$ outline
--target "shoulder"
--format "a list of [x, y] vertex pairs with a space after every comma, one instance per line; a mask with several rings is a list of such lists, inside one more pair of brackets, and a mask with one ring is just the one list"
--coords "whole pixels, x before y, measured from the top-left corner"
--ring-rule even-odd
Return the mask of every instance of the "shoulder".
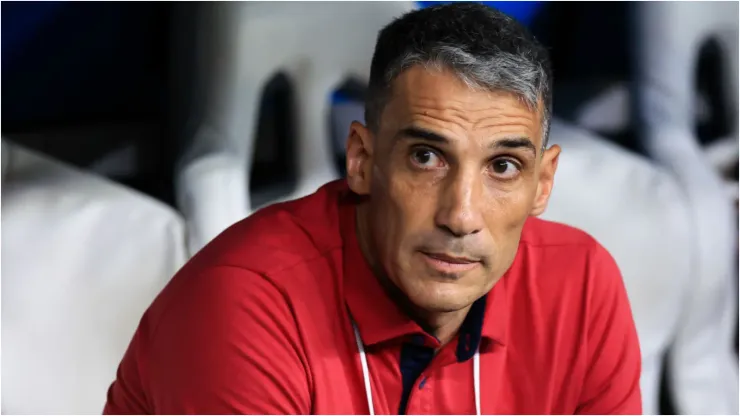
[[[533, 218], [529, 218], [525, 224], [520, 242], [520, 250], [526, 251], [529, 255], [536, 256], [548, 264], [554, 262], [559, 265], [576, 259], [611, 258], [611, 256], [601, 243], [588, 233], [578, 228], [558, 222]], [[567, 258], [558, 258], [554, 255], [567, 255]]]
[[298, 265], [312, 262], [343, 246], [340, 232], [338, 199], [341, 191], [339, 184], [332, 182], [322, 187], [315, 193], [297, 200], [272, 205], [262, 209], [230, 227], [201, 250], [193, 259], [191, 268], [222, 266], [244, 268], [259, 274], [274, 275]]
[[551, 297], [559, 298], [565, 295], [587, 298], [607, 296], [609, 292], [623, 291], [623, 283], [621, 273], [613, 257], [596, 239], [586, 232], [571, 226], [555, 222], [532, 218], [526, 223], [523, 231], [518, 254], [511, 271], [519, 280], [530, 280], [536, 284], [530, 287], [538, 288], [545, 294]]
[[572, 226], [557, 222], [535, 218], [529, 218], [526, 222], [523, 229], [520, 244], [532, 247], [538, 247], [544, 250], [559, 247], [565, 247], [574, 250], [578, 250], [594, 246], [599, 245], [597, 241], [590, 235], [584, 231]]
[[572, 274], [575, 267], [585, 271], [594, 265], [593, 260], [613, 262], [611, 255], [592, 235], [578, 228], [561, 223], [534, 218], [529, 218], [525, 224], [519, 246], [520, 257], [537, 266], [546, 268], [549, 274]]
[[[322, 190], [308, 197], [268, 207], [229, 228], [195, 255], [173, 278], [148, 310], [139, 327], [140, 360], [146, 364], [152, 385], [162, 390], [153, 394], [181, 399], [198, 395], [205, 387], [220, 394], [231, 391], [234, 384], [249, 386], [236, 402], [240, 409], [271, 409], [274, 394], [268, 389], [285, 387], [285, 379], [275, 386], [274, 374], [291, 374], [288, 391], [299, 398], [294, 406], [255, 413], [305, 413], [308, 394], [310, 381], [302, 333], [313, 324], [312, 313], [305, 314], [336, 288], [332, 256], [341, 246], [337, 203]], [[200, 380], [182, 383], [177, 380]], [[279, 406], [294, 405], [287, 402]]]
[[[525, 226], [516, 259], [502, 281], [505, 285], [511, 308], [512, 324], [508, 325], [512, 337], [518, 340], [529, 355], [536, 356], [548, 361], [572, 361], [579, 363], [572, 371], [585, 372], [588, 367], [585, 360], [592, 360], [588, 347], [598, 343], [598, 339], [617, 333], [633, 342], [636, 338], [630, 305], [619, 268], [610, 253], [595, 239], [585, 232], [573, 227], [553, 222], [530, 218]], [[532, 333], [541, 334], [536, 340], [532, 340]], [[560, 348], [553, 351], [553, 344], [560, 344]], [[565, 356], [554, 356], [550, 354], [565, 354]]]
[[521, 339], [529, 339], [529, 332], [544, 334], [532, 355], [542, 351], [547, 362], [568, 362], [573, 364], [558, 375], [562, 385], [573, 377], [584, 381], [570, 385], [579, 392], [575, 407], [577, 413], [600, 414], [640, 413], [639, 383], [641, 363], [639, 343], [630, 305], [620, 271], [610, 253], [590, 235], [573, 227], [541, 220], [533, 220], [528, 223], [520, 247], [521, 257], [517, 276], [523, 284], [517, 284], [517, 306], [535, 318], [513, 329]]
[[[184, 269], [173, 279], [144, 315], [122, 364], [109, 396], [110, 409], [117, 409], [125, 404], [130, 384], [152, 402], [149, 412], [169, 414], [198, 413], [238, 413], [279, 414], [306, 413], [309, 404], [310, 380], [303, 344], [291, 301], [282, 289], [264, 275], [234, 266], [211, 266], [192, 270]], [[234, 385], [243, 386], [238, 392], [233, 389]], [[127, 402], [140, 402], [141, 398]], [[283, 395], [283, 387], [289, 394]]]
[[[333, 288], [332, 268], [336, 267], [333, 254], [341, 251], [342, 241], [339, 224], [338, 192], [336, 183], [330, 183], [311, 195], [297, 200], [273, 205], [263, 209], [230, 227], [208, 244], [189, 261], [174, 277], [151, 308], [152, 319], [157, 320], [156, 315], [169, 308], [167, 304], [179, 304], [187, 301], [189, 297], [199, 298], [198, 308], [240, 311], [246, 308], [286, 308], [295, 296], [306, 297], [306, 285], [321, 286], [316, 290]], [[209, 298], [205, 293], [213, 293]]]

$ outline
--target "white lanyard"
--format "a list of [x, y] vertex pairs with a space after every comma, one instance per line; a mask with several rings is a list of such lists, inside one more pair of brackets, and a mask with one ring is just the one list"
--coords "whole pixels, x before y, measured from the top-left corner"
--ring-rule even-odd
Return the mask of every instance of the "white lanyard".
[[[355, 335], [356, 343], [360, 356], [364, 383], [369, 409], [369, 415], [373, 416], [375, 415], [373, 402], [369, 368], [366, 354], [363, 342], [362, 342], [359, 331], [354, 321], [352, 321], [353, 330]], [[473, 375], [474, 377], [474, 388], [476, 411], [477, 416], [481, 416], [480, 391], [480, 360], [479, 351], [477, 348], [473, 357], [474, 369]]]

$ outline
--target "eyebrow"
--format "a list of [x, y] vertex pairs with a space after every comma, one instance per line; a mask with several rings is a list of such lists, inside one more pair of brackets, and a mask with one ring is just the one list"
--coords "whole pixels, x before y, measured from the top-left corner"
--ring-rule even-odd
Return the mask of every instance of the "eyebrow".
[[[435, 143], [448, 144], [452, 142], [447, 137], [429, 130], [417, 127], [408, 127], [398, 131], [397, 138], [413, 138]], [[536, 157], [537, 153], [535, 144], [528, 137], [520, 136], [508, 137], [493, 141], [489, 144], [489, 148], [494, 149], [506, 148], [511, 149], [523, 148], [529, 151]]]

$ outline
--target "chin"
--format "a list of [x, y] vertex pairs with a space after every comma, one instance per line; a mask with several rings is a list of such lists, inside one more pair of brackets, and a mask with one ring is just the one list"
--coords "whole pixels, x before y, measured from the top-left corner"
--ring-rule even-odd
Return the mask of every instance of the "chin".
[[406, 296], [416, 307], [429, 312], [440, 313], [456, 312], [469, 306], [482, 295], [478, 296], [477, 291], [470, 290], [473, 288], [461, 287], [461, 283], [455, 282], [433, 282], [418, 282], [410, 287], [406, 292]]
[[462, 273], [450, 274], [431, 268], [424, 262], [417, 264], [410, 262], [403, 266], [390, 269], [396, 272], [388, 276], [393, 285], [414, 308], [433, 313], [447, 313], [459, 311], [465, 309], [486, 293], [488, 287], [487, 283], [488, 279], [482, 267]]

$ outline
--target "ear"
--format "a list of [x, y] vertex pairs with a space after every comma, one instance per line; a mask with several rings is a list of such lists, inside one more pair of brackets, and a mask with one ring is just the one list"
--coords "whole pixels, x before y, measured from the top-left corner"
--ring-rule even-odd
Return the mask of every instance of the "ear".
[[374, 136], [367, 127], [357, 121], [353, 121], [350, 126], [349, 136], [346, 142], [346, 159], [347, 181], [350, 189], [355, 193], [359, 195], [369, 195], [371, 187], [372, 168]]
[[554, 185], [554, 177], [557, 169], [561, 148], [557, 145], [553, 145], [543, 153], [540, 163], [539, 175], [536, 195], [533, 207], [530, 213], [531, 216], [539, 216], [545, 211]]

